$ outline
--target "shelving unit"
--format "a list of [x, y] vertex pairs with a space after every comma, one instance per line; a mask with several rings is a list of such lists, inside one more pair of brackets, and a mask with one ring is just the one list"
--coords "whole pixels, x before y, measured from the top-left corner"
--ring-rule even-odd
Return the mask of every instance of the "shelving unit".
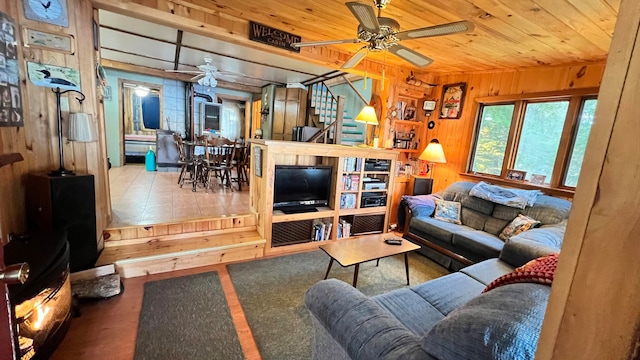
[[[326, 233], [324, 241], [335, 241], [338, 237], [341, 221], [348, 222], [351, 228], [349, 236], [379, 232], [387, 232], [394, 175], [398, 152], [381, 149], [351, 147], [335, 145], [252, 139], [250, 146], [261, 149], [262, 177], [257, 176], [254, 168], [251, 172], [250, 207], [258, 213], [258, 231], [266, 239], [265, 254], [278, 254], [316, 248], [322, 242], [312, 240], [317, 231], [314, 227], [314, 221], [321, 220], [325, 225], [324, 229]], [[328, 207], [318, 208], [316, 212], [288, 214], [273, 210], [273, 187], [275, 165], [331, 166], [333, 170], [330, 199]], [[351, 198], [349, 208], [341, 208], [341, 200], [345, 196]], [[363, 184], [376, 182], [371, 190]]]
[[398, 149], [404, 152], [417, 152], [423, 129], [423, 123], [419, 107], [419, 99], [403, 96], [399, 96], [393, 121], [393, 132], [394, 130], [393, 145], [394, 149]]

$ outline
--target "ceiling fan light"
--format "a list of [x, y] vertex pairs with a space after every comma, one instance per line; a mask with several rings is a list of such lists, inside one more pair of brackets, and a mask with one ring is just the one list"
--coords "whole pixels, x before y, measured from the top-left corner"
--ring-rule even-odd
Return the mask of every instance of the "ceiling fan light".
[[211, 78], [209, 86], [212, 87], [216, 87], [218, 83], [216, 79], [215, 78]]
[[149, 88], [141, 86], [137, 86], [134, 91], [136, 95], [140, 97], [144, 97], [149, 94], [150, 90]]

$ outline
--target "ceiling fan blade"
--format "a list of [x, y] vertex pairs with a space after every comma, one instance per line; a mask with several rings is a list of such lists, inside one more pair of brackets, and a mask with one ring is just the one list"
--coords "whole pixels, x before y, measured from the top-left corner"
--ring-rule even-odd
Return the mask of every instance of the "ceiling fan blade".
[[205, 76], [205, 74], [201, 73], [202, 74], [197, 75], [190, 79], [190, 81], [195, 81]]
[[202, 72], [198, 70], [163, 70], [166, 72], [171, 72], [184, 73], [188, 73], [188, 74], [192, 73], [197, 74]]
[[367, 31], [376, 34], [380, 32], [380, 25], [375, 13], [375, 10], [371, 6], [358, 2], [347, 2], [345, 4], [356, 18], [359, 22], [362, 28]]
[[468, 21], [461, 21], [416, 29], [400, 32], [394, 35], [399, 39], [402, 40], [441, 36], [472, 31], [475, 28], [474, 24]]
[[365, 46], [359, 50], [341, 66], [341, 69], [350, 69], [354, 67], [366, 56], [368, 52], [366, 51], [367, 47], [368, 46]]
[[406, 47], [400, 45], [396, 45], [389, 48], [388, 50], [392, 53], [401, 58], [409, 62], [418, 67], [424, 67], [433, 64], [434, 60]]
[[330, 40], [326, 41], [308, 42], [304, 42], [292, 43], [291, 46], [296, 47], [294, 48], [313, 46], [319, 46], [336, 44], [351, 43], [357, 43], [361, 41], [360, 39], [345, 39], [341, 40]]

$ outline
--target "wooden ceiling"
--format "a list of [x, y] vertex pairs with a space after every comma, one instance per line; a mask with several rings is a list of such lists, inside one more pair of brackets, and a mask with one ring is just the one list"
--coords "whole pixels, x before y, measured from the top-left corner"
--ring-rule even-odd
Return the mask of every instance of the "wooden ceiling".
[[[392, 0], [381, 16], [394, 18], [401, 24], [401, 31], [455, 21], [466, 20], [472, 21], [477, 27], [472, 33], [417, 40], [406, 40], [401, 43], [434, 59], [435, 63], [422, 71], [443, 72], [474, 71], [598, 61], [605, 60], [611, 40], [618, 12], [620, 0]], [[357, 22], [345, 6], [343, 0], [310, 0], [285, 2], [276, 0], [168, 0], [174, 4], [258, 22], [302, 36], [303, 41], [346, 39], [356, 37]], [[380, 53], [371, 53], [368, 58], [376, 61], [403, 67], [412, 66], [390, 54]], [[360, 48], [360, 44], [332, 45], [333, 50], [353, 52]]]

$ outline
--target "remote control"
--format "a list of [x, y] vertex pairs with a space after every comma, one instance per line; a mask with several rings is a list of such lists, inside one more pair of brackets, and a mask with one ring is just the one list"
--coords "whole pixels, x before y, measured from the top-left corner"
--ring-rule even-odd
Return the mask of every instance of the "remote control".
[[385, 243], [392, 245], [401, 245], [402, 243], [402, 239], [390, 238], [386, 239], [385, 238]]

